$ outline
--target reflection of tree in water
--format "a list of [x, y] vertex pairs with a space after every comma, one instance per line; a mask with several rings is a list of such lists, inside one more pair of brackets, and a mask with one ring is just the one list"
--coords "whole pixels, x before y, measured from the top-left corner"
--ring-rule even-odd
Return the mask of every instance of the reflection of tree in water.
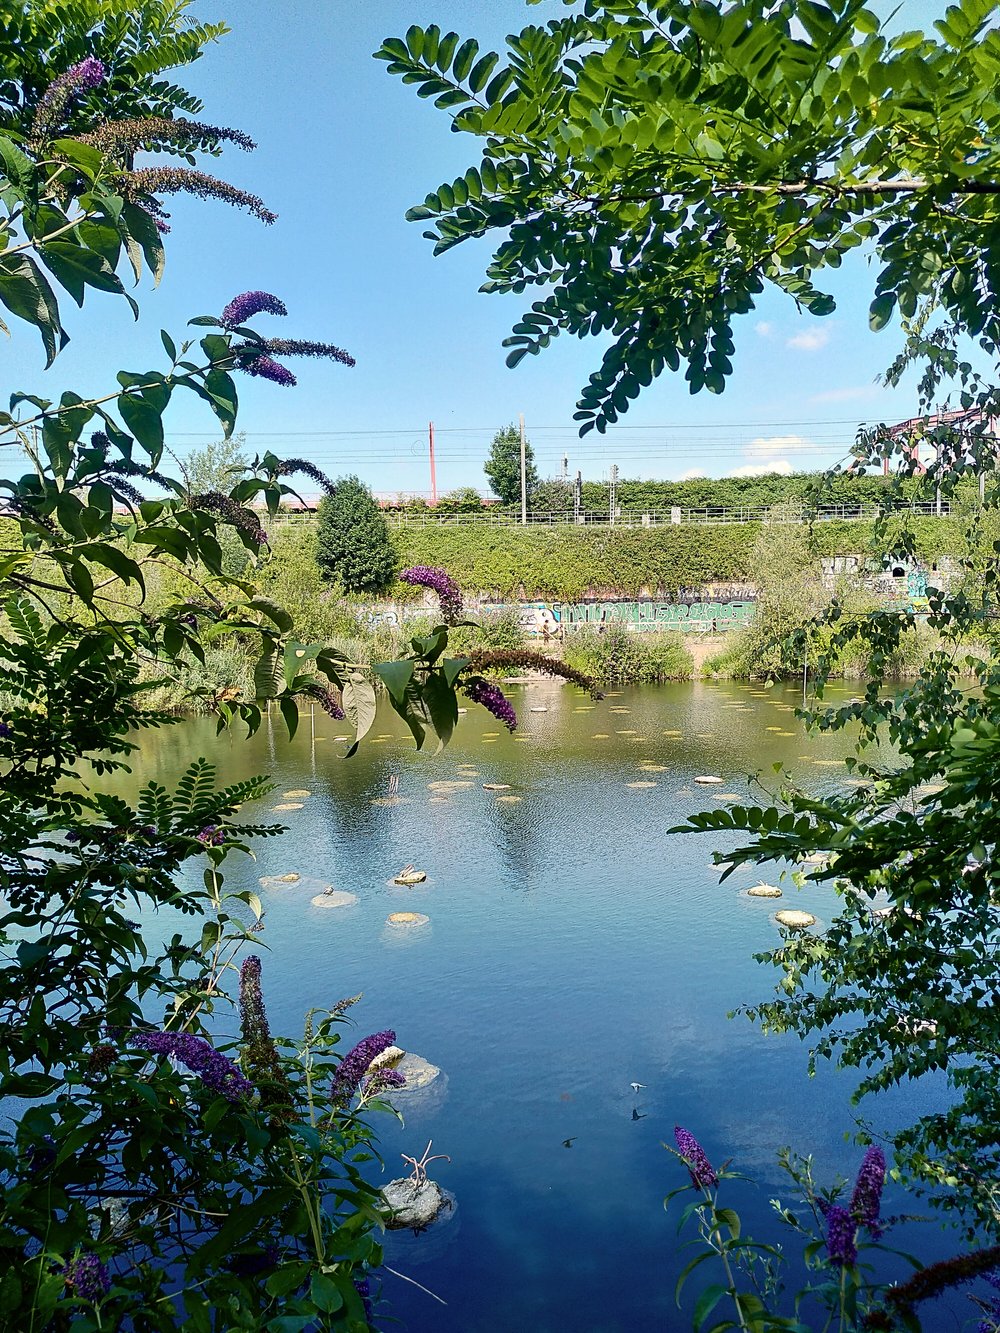
[[495, 800], [489, 814], [489, 827], [491, 839], [499, 854], [505, 888], [522, 892], [530, 887], [530, 881], [537, 872], [540, 858], [545, 852], [540, 846], [541, 823], [535, 802], [524, 801], [517, 804], [505, 804]]

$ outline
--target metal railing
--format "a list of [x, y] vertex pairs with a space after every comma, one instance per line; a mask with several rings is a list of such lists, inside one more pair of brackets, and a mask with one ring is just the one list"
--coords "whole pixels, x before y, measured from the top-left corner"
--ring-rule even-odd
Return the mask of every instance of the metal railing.
[[[534, 527], [598, 527], [632, 529], [665, 527], [688, 524], [714, 525], [756, 522], [797, 523], [809, 516], [816, 521], [872, 520], [885, 510], [873, 503], [820, 505], [813, 511], [797, 505], [681, 508], [655, 510], [623, 509], [612, 520], [607, 512], [583, 512], [575, 518], [571, 511], [534, 511], [527, 514], [527, 525]], [[485, 506], [481, 510], [452, 512], [441, 509], [385, 510], [385, 517], [392, 527], [434, 527], [450, 525], [505, 527], [521, 526], [520, 515]], [[895, 511], [903, 514], [947, 517], [952, 513], [951, 501], [913, 501]], [[314, 522], [316, 512], [310, 509], [280, 510], [271, 523]]]

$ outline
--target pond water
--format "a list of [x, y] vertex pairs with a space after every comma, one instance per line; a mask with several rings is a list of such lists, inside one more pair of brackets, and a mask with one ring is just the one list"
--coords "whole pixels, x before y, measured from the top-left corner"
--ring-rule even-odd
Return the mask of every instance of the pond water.
[[[244, 811], [255, 820], [282, 802], [282, 792], [306, 789], [283, 837], [261, 844], [257, 859], [227, 862], [228, 886], [258, 888], [258, 877], [294, 872], [359, 896], [354, 907], [312, 908], [309, 883], [261, 890], [266, 910], [264, 981], [273, 1030], [297, 1034], [305, 1011], [363, 990], [354, 1038], [391, 1026], [402, 1046], [440, 1067], [443, 1076], [405, 1103], [405, 1125], [378, 1117], [387, 1180], [402, 1173], [400, 1152], [419, 1156], [428, 1140], [451, 1157], [432, 1172], [458, 1201], [453, 1217], [422, 1234], [388, 1233], [387, 1263], [437, 1294], [446, 1305], [390, 1273], [383, 1280], [388, 1312], [406, 1329], [453, 1333], [688, 1330], [691, 1320], [673, 1305], [674, 1281], [686, 1259], [661, 1201], [684, 1175], [662, 1146], [677, 1122], [693, 1130], [716, 1163], [728, 1158], [760, 1183], [733, 1192], [750, 1230], [771, 1233], [768, 1199], [787, 1190], [774, 1158], [784, 1143], [815, 1155], [819, 1179], [855, 1172], [862, 1151], [844, 1141], [858, 1111], [850, 1106], [851, 1077], [825, 1068], [809, 1080], [806, 1048], [795, 1038], [768, 1037], [726, 1011], [769, 994], [773, 975], [751, 957], [777, 941], [773, 900], [747, 898], [746, 887], [781, 872], [742, 870], [720, 886], [710, 863], [717, 837], [665, 834], [686, 815], [747, 791], [747, 773], [773, 780], [777, 760], [818, 791], [845, 781], [846, 736], [807, 736], [794, 715], [797, 691], [700, 682], [613, 692], [599, 705], [559, 682], [510, 688], [522, 725], [514, 736], [473, 706], [442, 756], [418, 755], [395, 715], [383, 707], [369, 740], [353, 760], [343, 761], [342, 728], [317, 711], [290, 744], [278, 719], [251, 741], [216, 736], [212, 722], [193, 721], [144, 737], [135, 777], [173, 782], [189, 760], [206, 755], [227, 783], [264, 770], [274, 777], [276, 794]], [[933, 1105], [941, 1085], [925, 1084], [863, 1109], [884, 1128]], [[803, 907], [825, 920], [834, 908], [829, 888], [785, 884], [784, 907]], [[387, 883], [408, 862], [427, 870], [427, 882], [408, 889]], [[388, 914], [422, 912], [428, 924], [409, 930], [387, 926]], [[723, 776], [723, 786], [699, 788], [691, 779], [705, 773]], [[391, 775], [399, 777], [399, 799], [387, 800]], [[429, 786], [444, 780], [468, 784], [441, 792]], [[509, 784], [509, 792], [486, 792], [483, 783]]]

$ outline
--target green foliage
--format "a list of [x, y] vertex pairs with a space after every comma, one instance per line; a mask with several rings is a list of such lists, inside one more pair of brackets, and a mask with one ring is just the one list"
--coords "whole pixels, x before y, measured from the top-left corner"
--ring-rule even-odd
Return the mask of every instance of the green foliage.
[[192, 451], [183, 460], [181, 465], [183, 478], [188, 491], [194, 496], [212, 491], [228, 492], [246, 471], [249, 460], [246, 454], [246, 432], [240, 432]]
[[326, 579], [335, 579], [349, 593], [382, 593], [393, 583], [396, 569], [395, 557], [386, 522], [369, 490], [355, 475], [339, 479], [334, 493], [321, 499], [317, 519], [317, 562]]
[[[446, 567], [464, 589], [498, 597], [573, 601], [590, 596], [669, 595], [686, 588], [699, 589], [713, 582], [754, 582], [756, 577], [755, 545], [762, 530], [760, 523], [713, 525], [695, 524], [632, 529], [566, 526], [525, 528], [466, 523], [452, 526], [400, 526], [392, 534], [402, 566], [422, 564]], [[866, 553], [871, 549], [876, 536], [871, 522], [837, 521], [816, 523], [809, 531], [814, 557]], [[910, 523], [919, 557], [929, 563], [963, 549], [962, 523], [958, 520], [918, 517]], [[805, 528], [779, 526], [767, 541], [776, 545]]]
[[[505, 505], [521, 506], [521, 474], [520, 433], [519, 428], [511, 424], [498, 431], [493, 438], [484, 469], [493, 492]], [[527, 499], [530, 503], [538, 481], [532, 446], [525, 440], [525, 478]]]
[[635, 684], [690, 679], [694, 673], [693, 660], [680, 633], [631, 632], [622, 625], [613, 623], [602, 630], [592, 627], [580, 629], [568, 636], [563, 645], [563, 658], [572, 666], [603, 684]]
[[558, 334], [610, 336], [610, 344], [577, 404], [582, 433], [615, 422], [656, 375], [683, 366], [690, 390], [722, 392], [733, 367], [735, 318], [750, 312], [765, 289], [775, 288], [818, 317], [832, 312], [835, 300], [817, 285], [817, 276], [863, 246], [875, 253], [870, 326], [884, 328], [897, 312], [910, 321], [926, 297], [991, 350], [1000, 342], [996, 271], [981, 244], [998, 222], [996, 125], [999, 120], [995, 0], [961, 0], [927, 33], [909, 30], [889, 35], [883, 20], [859, 0], [637, 4], [632, 0], [567, 0], [574, 13], [508, 37], [506, 56], [480, 55], [475, 42], [414, 26], [377, 52], [390, 70], [446, 111], [455, 129], [479, 141], [483, 157], [460, 177], [430, 193], [407, 217], [427, 224], [437, 253], [488, 234], [496, 245], [483, 290], [502, 293], [548, 288], [513, 327], [508, 365], [544, 350]]

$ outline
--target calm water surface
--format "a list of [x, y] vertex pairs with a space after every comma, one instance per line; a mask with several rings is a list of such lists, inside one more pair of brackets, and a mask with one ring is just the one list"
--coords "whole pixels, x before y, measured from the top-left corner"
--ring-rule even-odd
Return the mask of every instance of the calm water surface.
[[[768, 1199], [785, 1190], [774, 1156], [783, 1143], [816, 1155], [819, 1178], [855, 1171], [861, 1151], [843, 1141], [858, 1111], [849, 1104], [851, 1079], [826, 1069], [808, 1079], [806, 1050], [796, 1038], [768, 1037], [726, 1011], [769, 994], [771, 976], [751, 956], [777, 942], [773, 903], [744, 896], [760, 876], [747, 868], [721, 886], [709, 863], [719, 838], [665, 833], [692, 811], [718, 807], [720, 794], [747, 792], [746, 777], [778, 761], [818, 791], [846, 781], [846, 737], [807, 736], [793, 714], [797, 692], [698, 683], [622, 691], [597, 704], [561, 683], [510, 688], [523, 725], [513, 738], [481, 710], [470, 708], [450, 748], [438, 758], [417, 754], [397, 718], [385, 707], [360, 755], [345, 763], [340, 728], [318, 711], [290, 744], [277, 720], [250, 742], [215, 735], [213, 724], [196, 720], [143, 738], [136, 776], [173, 782], [187, 761], [205, 755], [229, 782], [263, 770], [274, 775], [276, 794], [244, 811], [251, 819], [266, 817], [286, 789], [309, 789], [302, 809], [282, 814], [289, 832], [260, 846], [258, 860], [227, 863], [228, 887], [258, 888], [258, 877], [293, 871], [359, 895], [353, 908], [326, 910], [310, 906], [315, 883], [265, 890], [265, 991], [275, 1031], [299, 1033], [304, 1012], [363, 990], [355, 1037], [391, 1026], [400, 1044], [442, 1068], [442, 1078], [406, 1103], [404, 1125], [378, 1118], [387, 1178], [401, 1174], [400, 1151], [419, 1156], [428, 1140], [452, 1158], [433, 1173], [458, 1199], [454, 1217], [423, 1234], [388, 1233], [387, 1262], [440, 1295], [446, 1306], [388, 1273], [383, 1290], [404, 1329], [442, 1333], [687, 1330], [691, 1324], [673, 1305], [674, 1280], [683, 1262], [662, 1196], [683, 1180], [679, 1165], [660, 1146], [678, 1122], [694, 1130], [715, 1162], [729, 1158], [760, 1182], [733, 1195], [751, 1229], [768, 1230]], [[925, 1085], [863, 1109], [885, 1127], [931, 1107], [940, 1087]], [[784, 902], [827, 919], [834, 907], [829, 889], [786, 885]], [[427, 883], [408, 890], [386, 883], [408, 861], [428, 871]], [[389, 912], [424, 912], [430, 924], [409, 932], [386, 926]], [[697, 787], [691, 779], [706, 772], [724, 777], [722, 787]], [[428, 786], [451, 778], [471, 784], [445, 795]], [[486, 782], [510, 783], [509, 801], [481, 788]], [[399, 774], [399, 801], [385, 804], [390, 775]]]

